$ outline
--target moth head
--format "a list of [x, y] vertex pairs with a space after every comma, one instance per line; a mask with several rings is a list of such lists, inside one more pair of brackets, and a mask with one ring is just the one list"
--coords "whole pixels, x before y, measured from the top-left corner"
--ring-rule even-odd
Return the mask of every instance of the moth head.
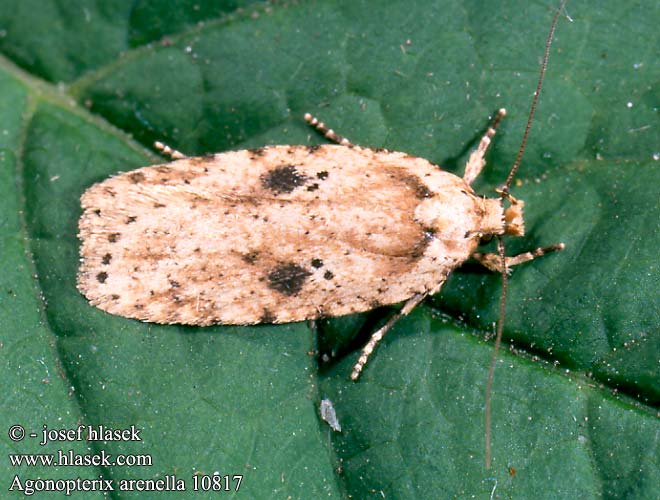
[[524, 201], [515, 199], [513, 196], [509, 195], [502, 198], [494, 199], [482, 198], [479, 203], [479, 211], [481, 217], [478, 223], [478, 230], [474, 232], [480, 235], [481, 244], [489, 243], [493, 236], [500, 235], [523, 236], [525, 232], [523, 215]]
[[525, 232], [523, 214], [524, 202], [521, 200], [513, 200], [510, 206], [504, 210], [504, 234], [515, 236], [523, 236]]

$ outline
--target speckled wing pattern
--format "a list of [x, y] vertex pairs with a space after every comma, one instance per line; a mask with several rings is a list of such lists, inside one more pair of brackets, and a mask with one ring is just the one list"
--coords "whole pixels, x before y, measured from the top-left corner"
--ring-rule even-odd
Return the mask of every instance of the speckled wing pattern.
[[78, 287], [91, 303], [112, 314], [160, 323], [178, 323], [194, 325], [276, 323], [348, 314], [406, 300], [416, 293], [437, 290], [452, 269], [467, 259], [477, 245], [484, 199], [476, 196], [464, 181], [427, 161], [401, 153], [354, 147], [326, 145], [322, 146], [274, 146], [185, 159], [119, 174], [89, 188], [82, 197], [83, 214], [80, 220], [81, 260]]

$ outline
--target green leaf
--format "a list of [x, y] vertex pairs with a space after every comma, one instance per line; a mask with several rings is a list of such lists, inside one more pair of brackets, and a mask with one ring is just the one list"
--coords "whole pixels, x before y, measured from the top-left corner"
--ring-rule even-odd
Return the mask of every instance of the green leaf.
[[[319, 323], [319, 338], [304, 324], [201, 328], [151, 325], [108, 315], [90, 306], [77, 291], [79, 197], [86, 188], [116, 172], [162, 161], [149, 148], [158, 139], [191, 155], [269, 144], [323, 143], [301, 118], [309, 110], [358, 144], [400, 150], [426, 158], [458, 174], [496, 108], [508, 108], [476, 188], [487, 197], [504, 180], [519, 147], [554, 6], [544, 2], [461, 2], [307, 1], [284, 4], [192, 2], [5, 0], [0, 6], [0, 348], [5, 388], [3, 454], [66, 452], [149, 455], [152, 466], [11, 466], [8, 459], [0, 478], [6, 490], [18, 479], [113, 479], [116, 498], [153, 498], [153, 493], [118, 491], [121, 480], [162, 479], [175, 473], [188, 490], [169, 494], [174, 498], [215, 498], [218, 493], [192, 492], [194, 477], [217, 473], [244, 476], [239, 493], [223, 492], [241, 498], [656, 498], [660, 496], [660, 315], [657, 251], [659, 236], [657, 112], [659, 71], [654, 57], [660, 8], [653, 3], [570, 2], [559, 21], [539, 108], [513, 194], [525, 201], [527, 236], [506, 242], [510, 254], [561, 241], [567, 249], [519, 267], [510, 276], [503, 352], [498, 360], [493, 393], [493, 469], [484, 469], [484, 389], [493, 345], [482, 338], [491, 336], [499, 309], [500, 277], [468, 263], [452, 275], [440, 293], [397, 324], [383, 341], [358, 384], [347, 381], [359, 347], [392, 309]], [[141, 429], [141, 441], [39, 443], [42, 429], [77, 429], [79, 424]], [[332, 400], [342, 431], [334, 432], [318, 415], [323, 398]], [[18, 424], [39, 437], [12, 441], [7, 430]]]

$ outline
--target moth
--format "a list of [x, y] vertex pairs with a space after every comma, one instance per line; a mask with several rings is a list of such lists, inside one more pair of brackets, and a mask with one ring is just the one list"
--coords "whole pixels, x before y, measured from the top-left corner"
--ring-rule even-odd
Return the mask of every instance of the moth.
[[[188, 325], [283, 323], [362, 312], [384, 305], [406, 302], [400, 314], [406, 314], [429, 294], [437, 293], [451, 271], [471, 257], [492, 269], [502, 271], [497, 255], [476, 253], [480, 240], [496, 235], [522, 236], [524, 229], [522, 214], [523, 202], [512, 198], [510, 207], [504, 208], [502, 198], [483, 198], [469, 186], [484, 166], [483, 157], [504, 109], [500, 112], [470, 159], [463, 177], [454, 176], [425, 160], [402, 153], [358, 147], [332, 132], [308, 114], [305, 119], [341, 145], [301, 146], [274, 146], [188, 158], [173, 150], [176, 161], [116, 175], [89, 188], [81, 197], [83, 212], [79, 226], [82, 243], [78, 287], [92, 304], [109, 313], [149, 322]], [[547, 248], [508, 259], [508, 267], [545, 253]], [[367, 358], [357, 364], [352, 377], [357, 378]]]
[[[509, 268], [564, 246], [559, 244], [505, 258], [500, 237], [524, 235], [523, 203], [508, 192], [526, 141], [526, 134], [517, 160], [499, 196], [485, 199], [470, 187], [484, 167], [486, 151], [506, 110], [500, 109], [467, 163], [461, 178], [428, 161], [405, 153], [356, 146], [307, 113], [304, 118], [336, 145], [283, 145], [190, 157], [157, 142], [157, 147], [175, 161], [122, 173], [90, 187], [80, 198], [83, 212], [79, 222], [79, 237], [82, 241], [78, 288], [90, 303], [111, 314], [157, 323], [189, 325], [283, 323], [362, 312], [384, 305], [403, 303], [401, 310], [371, 336], [350, 376], [357, 380], [375, 346], [398, 318], [407, 314], [427, 296], [438, 292], [451, 272], [470, 258], [503, 275], [504, 286]], [[527, 129], [531, 123], [547, 61], [549, 46], [562, 4], [554, 18]], [[501, 242], [498, 255], [478, 252], [479, 243], [494, 236]]]

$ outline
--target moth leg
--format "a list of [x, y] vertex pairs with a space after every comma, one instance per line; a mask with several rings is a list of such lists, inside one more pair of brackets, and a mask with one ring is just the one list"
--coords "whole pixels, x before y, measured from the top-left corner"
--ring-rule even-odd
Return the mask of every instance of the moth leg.
[[355, 146], [348, 139], [334, 132], [334, 130], [328, 128], [324, 123], [320, 121], [309, 113], [305, 113], [304, 118], [307, 123], [318, 130], [320, 132], [328, 139], [340, 145], [347, 146]]
[[463, 179], [469, 185], [475, 180], [485, 165], [485, 160], [484, 158], [492, 139], [501, 120], [506, 114], [506, 109], [500, 108], [497, 113], [483, 137], [482, 137], [476, 150], [471, 153], [467, 162]]
[[401, 310], [390, 318], [383, 326], [373, 333], [367, 344], [365, 345], [357, 362], [354, 366], [351, 375], [351, 380], [356, 381], [359, 377], [370, 356], [374, 349], [383, 337], [399, 319], [409, 314], [429, 293], [421, 293], [413, 296], [405, 303]]
[[[511, 267], [523, 263], [530, 261], [547, 253], [564, 249], [565, 245], [561, 243], [556, 244], [545, 247], [540, 247], [534, 250], [522, 253], [515, 256], [510, 256], [506, 257], [506, 270], [508, 274]], [[503, 273], [501, 258], [498, 254], [492, 253], [485, 254], [476, 252], [471, 255], [472, 257], [485, 267], [494, 272]]]
[[164, 154], [175, 160], [186, 158], [186, 155], [176, 150], [161, 142], [157, 141], [153, 144], [155, 148]]

